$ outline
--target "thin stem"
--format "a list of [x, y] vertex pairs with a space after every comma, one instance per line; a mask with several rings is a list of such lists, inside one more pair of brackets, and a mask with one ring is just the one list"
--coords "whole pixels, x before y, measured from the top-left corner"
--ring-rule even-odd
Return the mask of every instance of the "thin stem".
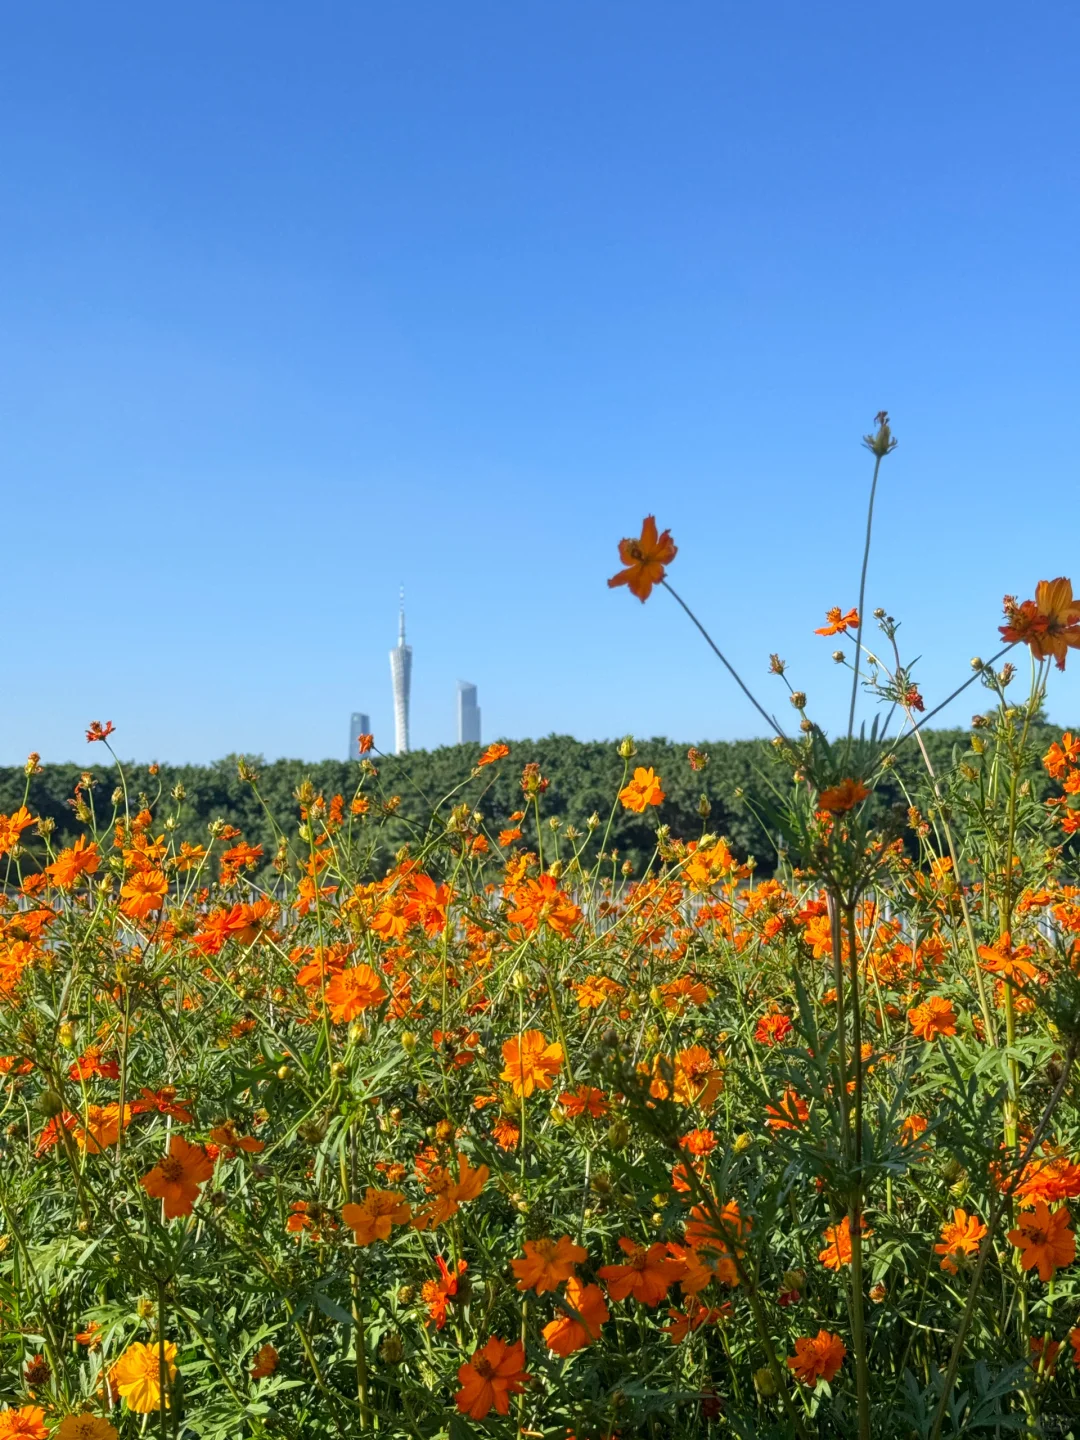
[[786, 738], [774, 717], [768, 714], [751, 692], [726, 657], [720, 650], [695, 614], [681, 597], [665, 579], [659, 582], [670, 593], [698, 629], [710, 647], [726, 668], [744, 694], [778, 737], [782, 739]]
[[848, 743], [852, 741], [859, 677], [859, 665], [861, 653], [864, 618], [864, 601], [872, 532], [873, 511], [882, 456], [876, 455], [868, 507], [866, 532], [858, 601], [858, 619], [853, 666], [853, 680], [849, 714]]

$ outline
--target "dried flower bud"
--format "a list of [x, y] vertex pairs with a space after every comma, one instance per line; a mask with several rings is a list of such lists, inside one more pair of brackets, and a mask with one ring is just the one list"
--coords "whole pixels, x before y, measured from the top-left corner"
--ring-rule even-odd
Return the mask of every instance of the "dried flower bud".
[[769, 673], [780, 675], [784, 674], [786, 667], [786, 662], [781, 659], [778, 654], [774, 653], [770, 655]]
[[807, 697], [805, 693], [801, 691], [794, 691], [790, 696], [790, 702], [794, 708], [801, 711], [804, 710], [807, 703]]
[[875, 422], [878, 428], [874, 433], [863, 436], [863, 443], [879, 460], [891, 452], [896, 447], [897, 441], [892, 435], [888, 419], [888, 413], [882, 409], [875, 417]]

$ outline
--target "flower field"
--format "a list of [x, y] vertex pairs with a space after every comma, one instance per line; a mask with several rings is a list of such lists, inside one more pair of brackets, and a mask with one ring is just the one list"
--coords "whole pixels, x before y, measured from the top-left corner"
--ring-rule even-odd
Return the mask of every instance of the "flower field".
[[[881, 703], [874, 726], [826, 737], [779, 656], [770, 661], [782, 715], [752, 696], [789, 778], [761, 811], [759, 864], [708, 829], [677, 836], [664, 824], [665, 780], [622, 742], [623, 784], [583, 828], [548, 811], [541, 767], [501, 743], [480, 751], [468, 782], [439, 801], [388, 870], [370, 866], [379, 828], [397, 810], [369, 736], [349, 795], [297, 789], [295, 821], [270, 854], [222, 821], [198, 844], [175, 838], [179, 794], [104, 793], [90, 763], [70, 801], [83, 833], [62, 849], [26, 804], [0, 819], [0, 1096], [0, 1438], [230, 1437], [527, 1436], [542, 1440], [701, 1437], [1062, 1435], [1080, 1423], [1080, 1304], [1073, 1211], [1080, 1199], [1080, 867], [1080, 739], [1066, 732], [1044, 754], [1031, 741], [1054, 673], [1080, 643], [1080, 604], [1062, 578], [1006, 601], [997, 654], [956, 681], [983, 705], [949, 768], [933, 767], [919, 728], [932, 718], [889, 615], [838, 605], [817, 628], [852, 696]], [[610, 583], [645, 601], [666, 588], [677, 547], [649, 516]], [[870, 821], [873, 789], [910, 747], [927, 760], [904, 812]], [[612, 817], [624, 810], [655, 819], [655, 854], [636, 874], [608, 846]], [[519, 806], [489, 827], [477, 807], [493, 774], [519, 773]], [[894, 443], [884, 415], [868, 441], [876, 478]], [[112, 723], [93, 722], [89, 755], [111, 752]], [[1054, 784], [1048, 803], [1032, 791], [1040, 771]]]

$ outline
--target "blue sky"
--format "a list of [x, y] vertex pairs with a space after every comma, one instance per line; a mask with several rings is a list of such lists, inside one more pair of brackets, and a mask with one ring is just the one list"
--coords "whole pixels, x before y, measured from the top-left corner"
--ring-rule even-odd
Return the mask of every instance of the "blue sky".
[[[603, 583], [617, 567], [616, 543], [653, 510], [681, 547], [670, 576], [770, 705], [782, 702], [767, 657], [779, 650], [826, 725], [846, 716], [846, 687], [814, 630], [829, 605], [855, 603], [869, 460], [858, 439], [885, 405], [901, 442], [884, 469], [867, 601], [896, 613], [928, 701], [944, 696], [994, 644], [1002, 595], [1076, 569], [1079, 141], [1075, 73], [1080, 13], [1068, 4], [657, 3], [530, 0], [140, 5], [9, 6], [0, 25], [0, 414], [7, 606], [0, 762], [84, 757], [87, 722], [113, 719], [120, 754], [182, 762], [238, 751], [315, 759], [342, 753], [350, 711], [369, 710], [380, 743], [392, 734], [388, 657], [403, 582], [414, 654], [414, 745], [452, 741], [456, 679], [478, 684], [486, 737], [568, 732], [583, 738], [662, 734], [684, 741], [758, 734], [755, 716], [665, 594], [645, 606]], [[1080, 659], [1050, 689], [1054, 719], [1080, 715]], [[976, 690], [950, 711], [959, 724], [978, 706]]]

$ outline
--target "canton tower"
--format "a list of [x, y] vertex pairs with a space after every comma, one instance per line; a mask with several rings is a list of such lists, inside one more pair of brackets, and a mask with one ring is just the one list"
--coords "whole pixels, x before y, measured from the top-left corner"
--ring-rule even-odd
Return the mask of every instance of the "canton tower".
[[409, 748], [409, 706], [411, 675], [412, 647], [406, 644], [405, 633], [404, 593], [402, 589], [399, 622], [399, 636], [397, 646], [390, 651], [390, 659], [394, 704], [395, 730], [395, 750], [397, 754], [405, 754]]

